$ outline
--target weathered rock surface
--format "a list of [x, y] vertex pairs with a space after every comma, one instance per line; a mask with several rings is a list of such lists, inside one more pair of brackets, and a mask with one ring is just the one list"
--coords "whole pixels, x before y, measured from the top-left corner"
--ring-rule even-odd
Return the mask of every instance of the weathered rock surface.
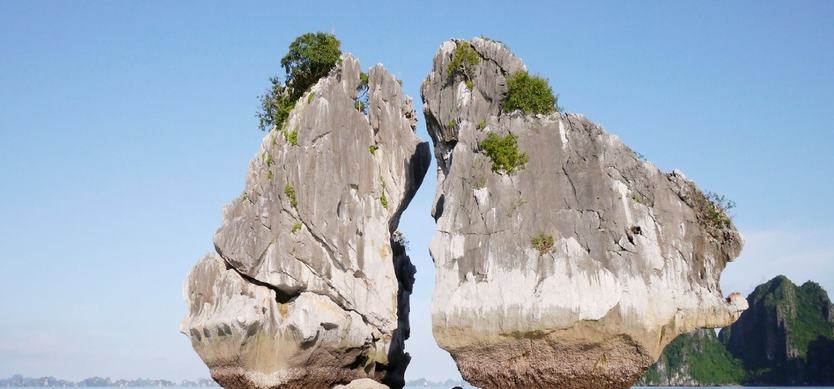
[[[422, 85], [424, 111], [438, 166], [438, 184], [433, 213], [438, 227], [429, 249], [437, 267], [432, 309], [433, 333], [440, 346], [451, 353], [465, 379], [482, 388], [627, 388], [658, 358], [665, 345], [680, 334], [702, 327], [721, 327], [732, 323], [747, 305], [741, 296], [725, 299], [719, 287], [719, 274], [742, 249], [742, 238], [732, 225], [713, 227], [699, 209], [703, 194], [679, 172], [667, 174], [640, 158], [621, 141], [581, 115], [558, 113], [534, 116], [501, 112], [501, 102], [507, 91], [506, 76], [526, 66], [499, 42], [477, 38], [470, 42], [482, 59], [474, 70], [471, 91], [462, 78], [451, 77], [446, 68], [458, 41], [444, 42], [434, 58], [432, 71]], [[490, 159], [479, 151], [479, 143], [491, 132], [517, 135], [520, 149], [530, 156], [526, 166], [514, 174], [493, 173]], [[531, 239], [541, 233], [554, 237], [554, 246], [542, 253], [532, 247]]]
[[414, 133], [416, 118], [410, 97], [404, 96], [397, 80], [379, 64], [369, 70], [369, 107], [367, 116], [355, 109], [361, 67], [350, 55], [344, 55], [340, 64], [298, 101], [284, 128], [267, 133], [255, 158], [250, 163], [244, 193], [224, 209], [223, 221], [214, 238], [216, 253], [210, 253], [194, 267], [183, 290], [190, 309], [180, 328], [209, 368], [214, 379], [227, 388], [327, 388], [359, 378], [372, 378], [400, 388], [408, 359], [402, 343], [408, 336], [408, 301], [415, 272], [395, 231], [401, 214], [415, 193], [428, 169], [430, 154], [427, 143], [421, 143]]
[[337, 385], [332, 389], [389, 389], [389, 387], [385, 385], [379, 383], [373, 380], [365, 378], [366, 379], [361, 379], [355, 380], [346, 385]]

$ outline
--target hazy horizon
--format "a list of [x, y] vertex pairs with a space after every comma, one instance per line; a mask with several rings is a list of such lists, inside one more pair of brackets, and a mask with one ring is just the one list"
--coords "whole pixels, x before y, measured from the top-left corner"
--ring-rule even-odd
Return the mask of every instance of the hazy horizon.
[[[507, 43], [532, 71], [548, 78], [566, 111], [585, 114], [665, 171], [680, 169], [703, 189], [720, 192], [736, 202], [735, 222], [747, 241], [743, 254], [722, 275], [722, 290], [747, 295], [754, 286], [782, 273], [798, 284], [810, 279], [834, 293], [834, 208], [827, 202], [834, 197], [830, 168], [834, 165], [834, 22], [834, 1], [700, 3], [649, 1], [638, 4], [611, 1], [577, 4], [478, 2], [467, 6], [435, 1], [403, 4], [321, 2], [302, 4], [194, 2], [0, 2], [0, 181], [2, 185], [0, 235], [5, 280], [0, 285], [0, 375], [53, 376], [75, 381], [87, 377], [189, 379], [208, 377], [208, 370], [177, 327], [187, 311], [180, 289], [191, 266], [213, 248], [212, 235], [219, 225], [222, 207], [241, 193], [249, 160], [254, 157], [263, 135], [254, 114], [269, 77], [280, 73], [279, 62], [292, 38], [309, 31], [333, 32], [366, 69], [379, 62], [400, 79], [418, 111], [418, 136], [428, 142], [418, 85], [429, 72], [434, 53], [444, 40], [485, 35]], [[399, 224], [410, 243], [410, 256], [418, 271], [411, 311], [412, 335], [405, 348], [413, 356], [406, 378], [459, 379], [453, 360], [433, 342], [429, 310], [435, 273], [427, 247], [435, 228], [430, 212], [436, 181], [434, 160], [427, 177]]]

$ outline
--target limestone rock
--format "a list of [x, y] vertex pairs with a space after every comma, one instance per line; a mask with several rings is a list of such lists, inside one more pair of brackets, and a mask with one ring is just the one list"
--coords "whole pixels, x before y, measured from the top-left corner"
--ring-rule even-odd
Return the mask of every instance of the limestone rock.
[[[665, 345], [680, 334], [702, 327], [723, 327], [735, 321], [744, 305], [736, 297], [728, 303], [719, 288], [719, 275], [729, 261], [738, 256], [744, 242], [730, 221], [717, 224], [703, 211], [710, 203], [696, 185], [679, 173], [665, 173], [639, 157], [615, 136], [579, 114], [527, 115], [501, 112], [501, 103], [507, 91], [506, 77], [526, 66], [501, 43], [477, 37], [469, 42], [482, 59], [472, 72], [471, 90], [463, 78], [450, 75], [446, 68], [459, 41], [444, 42], [434, 57], [432, 70], [422, 85], [424, 111], [438, 166], [438, 183], [433, 211], [438, 226], [429, 249], [437, 267], [432, 309], [433, 334], [440, 346], [451, 353], [466, 381], [483, 388], [627, 388], [658, 358]], [[492, 172], [492, 162], [478, 147], [489, 133], [517, 135], [520, 149], [529, 156], [529, 163], [513, 174]], [[535, 236], [553, 237], [553, 245], [540, 251], [530, 243]]]
[[346, 385], [337, 385], [332, 389], [388, 389], [389, 387], [370, 379], [359, 379], [352, 381]]
[[337, 67], [297, 102], [284, 127], [269, 131], [249, 167], [244, 192], [224, 209], [222, 224], [214, 236], [215, 250], [194, 267], [183, 290], [190, 309], [181, 327], [217, 381], [227, 388], [325, 388], [360, 378], [372, 378], [399, 387], [408, 359], [402, 343], [408, 337], [407, 314], [414, 269], [395, 233], [400, 216], [418, 188], [429, 165], [429, 144], [420, 142], [414, 132], [416, 118], [410, 97], [404, 96], [398, 81], [379, 64], [369, 70], [368, 115], [355, 109], [360, 66], [348, 53]]

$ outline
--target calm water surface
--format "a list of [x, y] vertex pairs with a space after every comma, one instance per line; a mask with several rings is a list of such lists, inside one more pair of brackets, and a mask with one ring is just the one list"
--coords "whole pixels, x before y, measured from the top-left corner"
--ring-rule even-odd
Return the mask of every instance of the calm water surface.
[[[450, 387], [444, 386], [406, 386], [405, 389], [451, 389]], [[797, 388], [797, 386], [757, 386], [756, 389], [790, 389]], [[697, 387], [683, 386], [676, 386], [672, 387], [666, 386], [654, 386], [652, 387], [644, 387], [647, 389], [670, 389], [693, 388]], [[739, 388], [742, 386], [699, 386], [698, 389], [718, 389]], [[834, 389], [834, 386], [802, 386], [806, 389]], [[167, 386], [166, 389], [193, 389], [195, 388], [189, 387]], [[102, 389], [125, 389], [114, 387], [99, 386], [97, 387], [91, 387], [89, 388]], [[11, 386], [10, 389], [35, 389], [38, 387], [26, 387], [26, 388]], [[144, 389], [142, 387], [134, 386], [131, 389]], [[641, 388], [645, 388], [642, 386], [635, 386], [634, 389]], [[147, 387], [145, 389], [157, 388], [155, 387]], [[471, 386], [466, 386], [467, 389], [472, 388]], [[207, 387], [210, 388], [220, 388], [218, 387]], [[44, 389], [52, 389], [50, 388], [41, 388]]]

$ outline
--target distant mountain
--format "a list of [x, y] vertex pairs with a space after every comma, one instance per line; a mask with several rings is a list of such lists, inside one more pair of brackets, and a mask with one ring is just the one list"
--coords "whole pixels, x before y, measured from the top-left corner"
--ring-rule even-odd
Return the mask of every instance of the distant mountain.
[[721, 341], [734, 356], [742, 360], [749, 375], [744, 382], [752, 384], [783, 385], [834, 384], [834, 308], [825, 290], [815, 282], [807, 282], [798, 287], [784, 276], [779, 276], [755, 289], [748, 298], [750, 308], [731, 326], [722, 330], [720, 336]]
[[685, 386], [720, 385], [736, 384], [742, 382], [747, 374], [742, 366], [741, 361], [734, 358], [719, 341], [713, 329], [702, 329], [689, 334], [681, 335], [667, 346], [658, 362], [649, 369], [639, 383], [641, 385]]
[[175, 382], [166, 380], [154, 379], [111, 380], [110, 378], [92, 377], [76, 382], [59, 379], [52, 377], [41, 377], [37, 378], [25, 377], [21, 375], [15, 375], [6, 379], [0, 379], [0, 387], [214, 387], [218, 386], [212, 379], [199, 379], [195, 381], [186, 380], [179, 382]]
[[640, 381], [641, 385], [686, 386], [742, 384], [749, 385], [834, 385], [834, 308], [825, 290], [813, 281], [797, 286], [784, 276], [778, 276], [756, 288], [747, 298], [750, 308], [742, 314], [738, 321], [729, 327], [722, 329], [717, 338], [712, 330], [703, 330], [680, 336], [667, 347], [658, 362], [650, 368]]

